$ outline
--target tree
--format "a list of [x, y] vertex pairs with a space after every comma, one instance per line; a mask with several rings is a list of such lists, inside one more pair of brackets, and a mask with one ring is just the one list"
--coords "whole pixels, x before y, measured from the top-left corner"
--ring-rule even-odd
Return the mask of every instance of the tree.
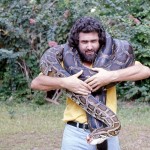
[[[0, 66], [1, 70], [0, 75], [0, 80], [2, 81], [1, 88], [1, 99], [5, 100], [12, 96], [21, 101], [32, 99], [34, 92], [29, 89], [31, 80], [40, 72], [39, 67], [39, 60], [44, 50], [46, 50], [53, 42], [64, 43], [67, 39], [69, 31], [74, 21], [78, 18], [85, 15], [90, 16], [94, 16], [102, 21], [107, 31], [111, 33], [114, 38], [118, 38], [125, 39], [131, 42], [135, 50], [136, 59], [146, 65], [150, 67], [150, 44], [149, 46], [150, 38], [150, 16], [148, 15], [150, 12], [149, 2], [145, 0], [107, 0], [103, 1], [95, 0], [97, 1], [84, 0], [80, 1], [70, 0], [60, 0], [62, 1], [54, 0], [16, 0], [12, 1], [6, 0], [2, 0], [0, 7], [0, 62], [1, 60]], [[141, 80], [143, 81], [122, 83], [118, 88], [120, 95], [124, 94], [125, 99], [137, 99], [145, 101], [150, 101], [149, 90], [150, 92], [150, 80]]]

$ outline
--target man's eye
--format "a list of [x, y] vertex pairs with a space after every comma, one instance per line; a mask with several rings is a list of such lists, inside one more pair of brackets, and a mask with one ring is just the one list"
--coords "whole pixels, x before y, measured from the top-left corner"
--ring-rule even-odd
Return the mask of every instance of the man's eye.
[[88, 42], [86, 41], [82, 41], [83, 44], [86, 44]]

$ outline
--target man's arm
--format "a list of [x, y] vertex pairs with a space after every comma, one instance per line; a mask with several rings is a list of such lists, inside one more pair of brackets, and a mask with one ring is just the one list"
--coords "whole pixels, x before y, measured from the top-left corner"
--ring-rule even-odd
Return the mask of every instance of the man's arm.
[[92, 87], [93, 91], [95, 91], [101, 87], [113, 82], [130, 81], [135, 81], [145, 79], [150, 77], [150, 68], [147, 67], [138, 62], [136, 62], [136, 64], [127, 68], [114, 71], [107, 71], [101, 68], [95, 68], [91, 69], [98, 72], [98, 73], [87, 79], [85, 82]]
[[86, 83], [79, 79], [78, 78], [82, 73], [84, 71], [81, 71], [76, 74], [69, 77], [61, 78], [56, 77], [52, 77], [44, 75], [43, 74], [38, 76], [34, 79], [33, 80], [31, 83], [31, 88], [36, 90], [51, 91], [49, 90], [60, 89], [66, 89], [75, 93], [85, 95], [89, 95], [87, 94], [91, 93], [92, 88]]
[[135, 81], [145, 79], [150, 77], [150, 68], [146, 66], [145, 66], [138, 62], [138, 64], [137, 62], [134, 66], [128, 67], [128, 68], [117, 71], [114, 71], [114, 77], [113, 82], [122, 81]]

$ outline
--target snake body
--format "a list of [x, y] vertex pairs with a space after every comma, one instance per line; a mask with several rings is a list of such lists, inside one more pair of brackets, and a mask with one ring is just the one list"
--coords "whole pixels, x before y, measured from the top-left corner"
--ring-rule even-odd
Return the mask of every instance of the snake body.
[[[50, 74], [56, 77], [69, 77], [69, 76], [78, 72], [83, 69], [83, 73], [79, 78], [84, 81], [84, 80], [97, 73], [82, 65], [82, 63], [80, 59], [80, 57], [77, 50], [68, 46], [68, 44], [63, 44], [65, 45], [60, 45], [56, 47], [48, 49], [43, 55], [41, 58], [40, 63], [41, 71], [46, 75]], [[95, 118], [99, 121], [102, 121], [105, 125], [106, 126], [102, 128], [100, 127], [93, 129], [89, 136], [90, 138], [90, 144], [96, 144], [101, 143], [108, 138], [114, 136], [118, 135], [121, 128], [121, 125], [119, 120], [115, 113], [111, 110], [104, 104], [102, 103], [98, 100], [91, 94], [87, 95], [88, 96], [79, 95], [69, 91], [66, 92], [66, 93], [68, 97], [69, 97], [80, 106], [89, 114]], [[134, 64], [134, 59], [133, 50], [129, 43], [123, 40], [113, 39], [108, 33], [106, 37], [106, 45], [99, 50], [98, 54], [95, 61], [93, 65], [93, 67], [99, 67], [103, 68], [107, 70], [115, 70], [125, 68]], [[61, 61], [65, 62], [64, 63], [64, 69], [61, 65]], [[115, 83], [111, 84], [113, 85], [109, 85], [109, 87], [114, 85]], [[108, 87], [106, 86], [103, 90], [107, 89]], [[90, 123], [89, 121], [89, 125], [90, 127]]]

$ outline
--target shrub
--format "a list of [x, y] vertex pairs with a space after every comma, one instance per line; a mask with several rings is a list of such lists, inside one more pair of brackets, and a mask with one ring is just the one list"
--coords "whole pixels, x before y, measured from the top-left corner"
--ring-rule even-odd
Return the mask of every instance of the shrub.
[[[0, 7], [0, 59], [1, 61], [0, 66], [1, 70], [0, 74], [1, 86], [1, 100], [6, 100], [12, 96], [16, 99], [18, 98], [22, 101], [27, 101], [33, 99], [34, 91], [31, 91], [29, 87], [32, 79], [40, 73], [39, 66], [39, 60], [42, 54], [48, 47], [56, 42], [60, 44], [66, 42], [70, 28], [76, 19], [84, 15], [97, 17], [102, 21], [107, 31], [111, 33], [116, 38], [126, 39], [131, 42], [135, 50], [136, 59], [149, 67], [150, 65], [149, 59], [150, 55], [150, 44], [149, 46], [150, 38], [150, 26], [149, 17], [150, 9], [147, 4], [146, 0], [141, 2], [140, 0], [132, 1], [122, 0], [121, 2], [116, 0], [98, 1], [82, 0], [84, 1], [66, 0], [61, 1], [53, 0], [16, 0], [12, 1], [2, 0]], [[142, 80], [144, 81], [122, 83], [118, 88], [120, 96], [124, 95], [125, 99], [137, 99], [145, 101], [150, 101], [150, 98], [148, 93], [150, 89], [150, 80]]]

